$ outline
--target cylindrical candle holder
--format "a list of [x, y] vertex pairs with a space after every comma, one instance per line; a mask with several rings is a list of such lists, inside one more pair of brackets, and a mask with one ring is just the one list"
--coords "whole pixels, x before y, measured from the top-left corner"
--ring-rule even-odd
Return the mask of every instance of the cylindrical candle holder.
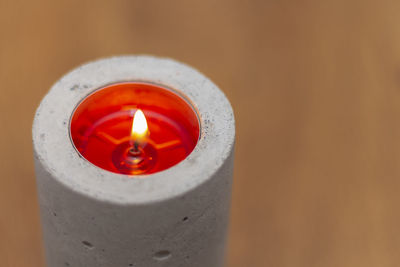
[[[221, 267], [223, 263], [226, 234], [229, 216], [235, 132], [233, 111], [228, 100], [215, 84], [193, 68], [173, 60], [146, 56], [121, 56], [91, 62], [73, 70], [56, 82], [42, 101], [35, 115], [33, 126], [33, 138], [34, 156], [46, 260], [48, 267], [74, 266], [97, 267], [123, 266], [150, 267], [154, 266]], [[147, 120], [149, 135], [137, 140], [123, 137], [134, 113], [138, 113], [140, 107]], [[132, 125], [132, 138], [136, 134]], [[123, 158], [126, 153], [129, 160]]]

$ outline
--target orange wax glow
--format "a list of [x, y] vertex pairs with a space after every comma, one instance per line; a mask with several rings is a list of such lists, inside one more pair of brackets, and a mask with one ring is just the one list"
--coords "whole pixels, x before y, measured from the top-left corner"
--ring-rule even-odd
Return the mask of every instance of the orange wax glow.
[[71, 138], [78, 152], [88, 161], [101, 168], [112, 172], [130, 175], [149, 174], [164, 170], [178, 163], [188, 156], [194, 148], [199, 138], [200, 128], [198, 116], [190, 103], [177, 93], [169, 89], [153, 84], [141, 82], [127, 82], [109, 85], [94, 92], [84, 99], [76, 108], [71, 118], [70, 129]]

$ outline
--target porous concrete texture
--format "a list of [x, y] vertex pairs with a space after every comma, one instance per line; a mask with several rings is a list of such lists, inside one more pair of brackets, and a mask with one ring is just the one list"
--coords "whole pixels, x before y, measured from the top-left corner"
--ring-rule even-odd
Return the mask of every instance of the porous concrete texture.
[[[219, 267], [223, 266], [226, 233], [229, 217], [235, 131], [233, 111], [224, 94], [206, 77], [187, 65], [168, 59], [149, 56], [121, 56], [94, 61], [77, 68], [64, 76], [52, 87], [39, 106], [33, 124], [33, 142], [36, 173], [47, 264], [49, 267], [74, 266], [80, 267], [123, 266], [150, 267], [155, 266]], [[192, 103], [199, 115], [201, 127], [201, 136], [193, 152], [182, 162], [164, 171], [143, 177], [133, 178], [103, 170], [93, 165], [79, 155], [73, 147], [69, 134], [69, 121], [74, 109], [81, 100], [95, 90], [109, 84], [124, 81], [141, 81], [152, 82], [172, 88], [185, 95]]]

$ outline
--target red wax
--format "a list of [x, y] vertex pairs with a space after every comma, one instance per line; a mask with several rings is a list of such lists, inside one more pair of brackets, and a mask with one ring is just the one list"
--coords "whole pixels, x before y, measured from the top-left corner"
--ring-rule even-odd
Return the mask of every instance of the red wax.
[[[178, 163], [188, 156], [194, 148], [199, 138], [199, 122], [197, 114], [190, 103], [177, 93], [169, 89], [154, 84], [138, 82], [127, 82], [109, 85], [94, 92], [84, 99], [76, 108], [71, 119], [70, 130], [72, 140], [79, 153], [90, 162], [99, 167], [112, 172], [131, 175], [155, 173], [166, 169]], [[138, 109], [143, 110], [148, 126], [148, 134], [136, 142], [136, 150], [131, 135], [133, 116]]]

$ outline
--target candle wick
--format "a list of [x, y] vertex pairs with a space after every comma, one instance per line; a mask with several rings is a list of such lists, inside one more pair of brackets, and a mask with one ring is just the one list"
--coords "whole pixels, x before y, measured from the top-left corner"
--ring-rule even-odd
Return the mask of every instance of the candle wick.
[[133, 152], [137, 151], [136, 152], [139, 150], [139, 142], [136, 140], [138, 139], [132, 138], [129, 141], [130, 147], [130, 151]]
[[132, 156], [136, 156], [140, 154], [141, 153], [139, 147], [139, 142], [135, 141], [132, 140], [131, 142], [131, 146], [129, 150], [129, 154]]
[[136, 141], [134, 141], [134, 151], [137, 152], [139, 151], [139, 143]]

